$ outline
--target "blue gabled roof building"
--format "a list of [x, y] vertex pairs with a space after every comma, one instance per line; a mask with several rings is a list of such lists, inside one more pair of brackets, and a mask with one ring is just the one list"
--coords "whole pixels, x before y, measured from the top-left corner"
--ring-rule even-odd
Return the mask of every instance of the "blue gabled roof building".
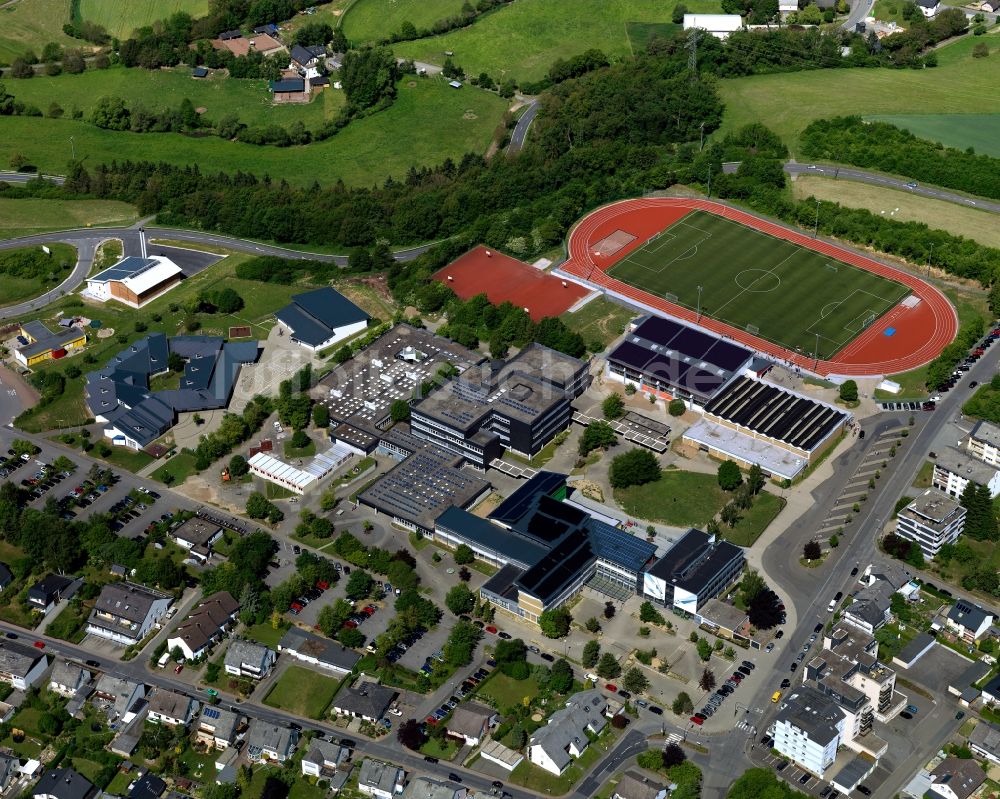
[[312, 351], [324, 349], [356, 334], [367, 327], [370, 317], [367, 313], [334, 289], [327, 287], [292, 296], [291, 303], [277, 312], [276, 316], [283, 329], [287, 330], [293, 341]]
[[[87, 375], [86, 395], [88, 404], [96, 419], [107, 424], [105, 434], [113, 443], [140, 450], [167, 432], [174, 424], [177, 413], [224, 408], [229, 403], [241, 366], [255, 362], [258, 356], [258, 342], [226, 342], [221, 337], [199, 336], [179, 336], [168, 339], [163, 333], [155, 333], [137, 341], [114, 356], [105, 368]], [[174, 353], [186, 361], [178, 388], [154, 392], [150, 391], [150, 379], [169, 370], [169, 355]]]

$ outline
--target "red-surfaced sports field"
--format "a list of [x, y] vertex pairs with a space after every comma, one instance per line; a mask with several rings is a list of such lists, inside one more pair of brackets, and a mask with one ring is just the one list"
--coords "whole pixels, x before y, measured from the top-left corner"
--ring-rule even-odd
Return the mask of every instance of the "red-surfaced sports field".
[[483, 246], [477, 246], [434, 274], [431, 278], [449, 286], [460, 299], [467, 300], [476, 295], [485, 293], [490, 302], [497, 305], [507, 301], [518, 307], [525, 308], [533, 321], [560, 315], [589, 293], [588, 289], [573, 281], [555, 277], [526, 263]]
[[940, 291], [911, 274], [851, 251], [713, 201], [683, 198], [647, 198], [622, 201], [596, 210], [580, 221], [568, 236], [569, 259], [560, 270], [646, 307], [740, 342], [753, 349], [822, 375], [871, 376], [894, 374], [914, 369], [934, 359], [957, 334], [958, 318], [952, 306]]

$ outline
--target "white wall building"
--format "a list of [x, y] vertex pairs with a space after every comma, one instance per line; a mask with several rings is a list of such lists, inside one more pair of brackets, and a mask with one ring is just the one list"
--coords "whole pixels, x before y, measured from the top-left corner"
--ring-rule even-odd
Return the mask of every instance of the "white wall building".
[[715, 37], [724, 40], [732, 33], [743, 28], [743, 22], [741, 16], [737, 14], [684, 14], [683, 26], [684, 30], [695, 29], [704, 30]]
[[803, 685], [785, 699], [773, 726], [774, 748], [804, 769], [822, 778], [836, 759], [837, 749], [844, 735], [844, 715], [840, 707], [817, 690]]
[[925, 558], [933, 559], [944, 544], [954, 543], [964, 529], [966, 510], [957, 501], [935, 489], [930, 489], [898, 513], [896, 534], [916, 542], [920, 547]]

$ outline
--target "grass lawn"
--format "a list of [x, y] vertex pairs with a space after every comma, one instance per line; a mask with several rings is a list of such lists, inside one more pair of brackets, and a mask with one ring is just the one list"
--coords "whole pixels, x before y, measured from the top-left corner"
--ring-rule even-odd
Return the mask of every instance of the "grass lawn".
[[290, 438], [284, 442], [284, 453], [286, 458], [301, 458], [310, 457], [316, 454], [316, 442], [310, 439], [308, 444], [303, 447], [292, 447]]
[[497, 708], [501, 711], [514, 705], [520, 705], [526, 696], [532, 698], [538, 694], [538, 683], [536, 678], [532, 676], [524, 680], [515, 680], [501, 672], [496, 672], [477, 692], [478, 696], [491, 699]]
[[[829, 92], [829, 72], [824, 70], [754, 76], [719, 81], [720, 94], [726, 108], [720, 135], [751, 122], [761, 122], [780, 135], [796, 156], [798, 134], [814, 119], [853, 114], [864, 116], [910, 114], [917, 109], [929, 114], [1000, 114], [1000, 96], [993, 90], [1000, 76], [1000, 58], [995, 57], [1000, 40], [989, 34], [985, 37], [967, 37], [937, 51], [939, 65], [936, 69], [914, 70], [863, 69], [838, 70], [837, 92]], [[994, 54], [990, 58], [972, 59], [971, 52], [973, 45], [986, 41]]]
[[302, 667], [290, 666], [271, 689], [263, 701], [266, 705], [282, 709], [300, 716], [316, 719], [321, 718], [332, 700], [339, 686], [339, 681]]
[[450, 761], [455, 755], [459, 748], [457, 743], [454, 739], [446, 738], [443, 745], [436, 739], [430, 738], [424, 745], [420, 747], [420, 752], [428, 756], [436, 757], [441, 760], [446, 760]]
[[295, 492], [273, 483], [269, 481], [264, 481], [264, 494], [267, 499], [272, 500], [276, 500], [285, 499], [296, 496]]
[[733, 529], [723, 524], [722, 537], [731, 542], [743, 547], [748, 547], [752, 545], [774, 519], [785, 505], [786, 501], [782, 498], [765, 490], [756, 496], [752, 507], [748, 510], [743, 512], [739, 521]]
[[287, 799], [324, 799], [328, 792], [327, 790], [311, 783], [303, 776], [299, 775], [297, 779], [292, 784]]
[[203, 108], [207, 121], [216, 122], [228, 114], [238, 114], [240, 120], [250, 125], [277, 124], [287, 126], [299, 120], [310, 129], [317, 128], [325, 119], [336, 114], [344, 101], [343, 92], [332, 90], [321, 95], [331, 94], [330, 103], [318, 98], [309, 103], [272, 105], [266, 80], [229, 78], [225, 73], [214, 73], [208, 79], [192, 80], [188, 66], [155, 70], [120, 67], [90, 71], [77, 75], [64, 74], [56, 77], [41, 77], [19, 82], [11, 90], [20, 101], [31, 103], [44, 111], [55, 101], [68, 113], [75, 109], [81, 110], [87, 120], [100, 97], [115, 96], [123, 98], [130, 106], [137, 103], [156, 109], [178, 107], [186, 97], [198, 108]]
[[[118, 132], [99, 129], [87, 122], [68, 119], [13, 117], [5, 119], [3, 140], [0, 144], [0, 163], [7, 163], [14, 153], [22, 153], [43, 171], [64, 172], [69, 136], [75, 137], [77, 156], [91, 164], [127, 159], [160, 161], [180, 165], [211, 163], [214, 170], [232, 173], [239, 171], [276, 175], [295, 185], [331, 184], [342, 178], [348, 184], [379, 184], [390, 174], [402, 180], [410, 166], [439, 163], [449, 157], [457, 161], [467, 152], [485, 152], [508, 102], [496, 95], [469, 87], [457, 92], [442, 79], [407, 77], [400, 85], [398, 97], [391, 108], [354, 122], [334, 137], [323, 142], [291, 148], [260, 146], [223, 140], [213, 136], [195, 139], [179, 134]], [[21, 86], [11, 87], [15, 95]]]
[[105, 0], [80, 0], [79, 11], [81, 19], [102, 25], [114, 37], [122, 39], [129, 37], [136, 28], [150, 25], [157, 21], [166, 19], [176, 12], [185, 12], [196, 18], [205, 16], [208, 12], [208, 0], [119, 0], [112, 2]]
[[[41, 407], [36, 406], [18, 417], [18, 427], [28, 432], [37, 433], [47, 430], [82, 425], [92, 418], [91, 413], [84, 400], [84, 389], [85, 381], [83, 377], [73, 380], [67, 379], [65, 392], [49, 404]], [[42, 365], [42, 369], [55, 367], [51, 365]]]
[[928, 394], [926, 387], [927, 371], [927, 365], [905, 373], [891, 375], [890, 379], [900, 384], [901, 388], [897, 395], [877, 388], [873, 397], [877, 400], [899, 401], [912, 400], [921, 400], [927, 398]]
[[78, 757], [73, 757], [71, 761], [72, 767], [78, 772], [92, 781], [102, 769], [103, 765], [92, 760]]
[[402, 22], [407, 21], [412, 23], [418, 30], [429, 29], [434, 22], [458, 15], [462, 7], [462, 0], [356, 0], [343, 16], [341, 24], [346, 37], [356, 43], [378, 41], [399, 30]]
[[[47, 245], [51, 251], [50, 259], [51, 269], [48, 274], [37, 278], [17, 277], [0, 273], [0, 306], [5, 306], [38, 296], [57, 286], [68, 277], [77, 260], [77, 250], [68, 244], [52, 243]], [[4, 252], [4, 256], [32, 251], [39, 252], [41, 247], [27, 247]], [[4, 224], [0, 215], [0, 225]]]
[[[195, 455], [182, 451], [172, 457], [161, 466], [152, 472], [152, 477], [166, 485], [178, 485], [182, 483], [190, 476], [196, 473], [195, 462]], [[170, 478], [166, 477], [169, 473]]]
[[846, 207], [863, 208], [878, 214], [887, 216], [891, 214], [896, 220], [904, 222], [911, 221], [922, 222], [932, 228], [967, 237], [990, 247], [1000, 247], [1000, 232], [993, 223], [995, 214], [943, 201], [926, 198], [906, 192], [842, 180], [834, 180], [818, 176], [804, 176], [792, 181], [792, 193], [798, 199], [813, 197], [828, 201], [837, 202]]
[[136, 451], [124, 446], [110, 446], [110, 453], [103, 457], [100, 452], [100, 446], [97, 446], [89, 453], [91, 457], [101, 458], [111, 464], [132, 472], [137, 472], [153, 462], [153, 458], [144, 452]]
[[923, 463], [911, 485], [915, 488], [929, 488], [932, 484], [933, 470], [934, 466], [933, 462], [928, 460]]
[[550, 773], [531, 763], [526, 759], [510, 773], [509, 781], [541, 794], [549, 793], [559, 795], [568, 792], [572, 786], [578, 782], [589, 769], [610, 751], [617, 739], [617, 732], [608, 726], [609, 732], [604, 733], [597, 741], [592, 741], [586, 750], [559, 776]]
[[607, 272], [613, 277], [656, 296], [663, 296], [683, 306], [750, 332], [790, 349], [812, 354], [818, 343], [820, 357], [830, 358], [863, 331], [869, 321], [882, 315], [910, 292], [904, 286], [811, 250], [704, 211], [694, 211], [668, 227], [665, 232], [617, 261]]
[[108, 785], [106, 790], [110, 795], [117, 796], [124, 796], [128, 794], [128, 789], [134, 778], [134, 774], [129, 774], [119, 771]]
[[672, 38], [677, 32], [683, 29], [683, 25], [670, 22], [627, 22], [626, 31], [633, 53], [645, 51], [651, 39], [657, 36], [666, 39]]
[[139, 217], [136, 208], [128, 203], [110, 200], [68, 200], [29, 198], [20, 199], [0, 198], [0, 237], [7, 238], [75, 227], [129, 225]]
[[716, 475], [675, 470], [663, 471], [660, 480], [644, 485], [615, 490], [614, 495], [617, 502], [629, 515], [649, 521], [659, 521], [676, 526], [703, 528], [706, 523], [715, 516], [727, 501], [727, 495], [719, 486]]
[[180, 385], [181, 372], [168, 372], [158, 375], [152, 378], [150, 382], [150, 390], [155, 392], [158, 391], [178, 389]]
[[287, 626], [282, 625], [275, 629], [270, 622], [265, 622], [246, 628], [245, 633], [249, 638], [262, 644], [273, 648], [277, 646], [278, 642], [283, 636], [287, 630]]
[[[965, 150], [971, 146], [977, 153], [1000, 158], [1000, 142], [996, 141], [1000, 133], [1000, 114], [969, 114], [898, 114], [874, 115], [867, 118], [889, 123], [909, 131], [918, 137], [939, 142], [946, 146]], [[998, 50], [994, 49], [994, 58]]]
[[597, 351], [597, 345], [602, 350], [615, 339], [622, 334], [630, 321], [640, 315], [639, 311], [598, 296], [576, 312], [562, 314], [560, 318], [575, 332], [579, 333], [588, 347], [593, 351]]
[[220, 752], [213, 750], [202, 753], [195, 750], [189, 744], [180, 756], [180, 761], [186, 764], [190, 770], [191, 775], [200, 781], [203, 775], [215, 774], [215, 761], [219, 758]]
[[[69, 37], [62, 32], [62, 25], [70, 21], [70, 12], [71, 0], [30, 0], [5, 6], [0, 13], [1, 24], [0, 29], [0, 60], [8, 63], [31, 48], [38, 55], [45, 43], [54, 42], [65, 47], [79, 47], [85, 43]], [[110, 2], [106, 4], [113, 13], [118, 4]]]
[[94, 603], [82, 603], [70, 602], [47, 626], [45, 632], [54, 638], [65, 640], [78, 645], [86, 635], [85, 627]]
[[[659, 2], [655, 0], [575, 0], [571, 3], [548, 0], [519, 0], [481, 18], [469, 27], [425, 39], [392, 45], [396, 55], [437, 64], [443, 64], [445, 51], [454, 51], [453, 61], [464, 68], [469, 75], [487, 71], [496, 81], [508, 75], [520, 80], [536, 80], [545, 75], [553, 62], [580, 54], [591, 48], [598, 48], [612, 58], [630, 55], [632, 51], [627, 28], [629, 23], [669, 23], [676, 2]], [[691, 12], [719, 11], [720, 5], [712, 0], [694, 0], [685, 4]], [[360, 0], [385, 5], [387, 0]]]

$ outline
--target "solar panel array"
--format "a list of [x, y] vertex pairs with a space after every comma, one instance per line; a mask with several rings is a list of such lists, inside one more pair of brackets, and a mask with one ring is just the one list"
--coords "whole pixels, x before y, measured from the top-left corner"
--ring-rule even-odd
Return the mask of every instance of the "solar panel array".
[[207, 718], [212, 719], [217, 719], [221, 717], [220, 711], [214, 708], [210, 707], [206, 707], [203, 711], [203, 715]]
[[830, 406], [786, 391], [768, 383], [741, 377], [705, 406], [705, 413], [768, 437], [810, 451], [846, 420], [848, 414]]
[[489, 519], [505, 524], [513, 524], [524, 516], [533, 504], [534, 498], [538, 493], [549, 494], [564, 484], [567, 475], [550, 471], [541, 471], [518, 488], [489, 514]]

